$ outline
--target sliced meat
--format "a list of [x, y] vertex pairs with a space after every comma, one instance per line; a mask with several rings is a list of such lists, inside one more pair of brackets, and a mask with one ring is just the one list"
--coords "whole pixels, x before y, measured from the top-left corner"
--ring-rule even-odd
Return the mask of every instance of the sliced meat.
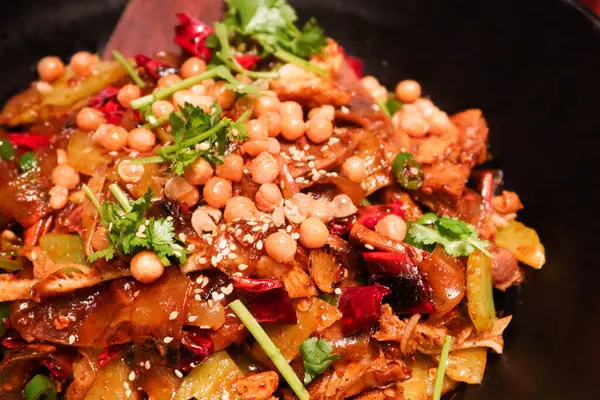
[[519, 267], [517, 259], [512, 252], [494, 245], [490, 245], [489, 250], [492, 256], [492, 280], [494, 288], [504, 291], [511, 286], [518, 284], [522, 281], [524, 276], [523, 273]]
[[317, 400], [339, 400], [348, 398], [359, 394], [369, 389], [382, 388], [394, 382], [406, 380], [410, 378], [410, 370], [401, 360], [390, 360], [381, 355], [375, 355], [371, 357], [366, 356], [362, 360], [351, 362], [341, 366], [337, 366], [328, 370], [309, 385], [308, 390], [312, 399]]
[[330, 245], [327, 245], [321, 248], [310, 250], [308, 270], [311, 277], [314, 281], [317, 287], [322, 291], [326, 293], [332, 293], [334, 290], [334, 285], [340, 282], [342, 273], [343, 264], [341, 263], [341, 259]]
[[235, 386], [238, 393], [243, 399], [252, 400], [265, 400], [271, 397], [271, 396], [277, 388], [279, 380], [279, 375], [273, 371], [264, 372], [247, 376], [239, 379], [235, 382]]
[[459, 145], [461, 150], [460, 157], [461, 164], [472, 166], [480, 164], [487, 160], [487, 143], [489, 130], [481, 110], [477, 109], [469, 109], [454, 115], [449, 118], [459, 130]]

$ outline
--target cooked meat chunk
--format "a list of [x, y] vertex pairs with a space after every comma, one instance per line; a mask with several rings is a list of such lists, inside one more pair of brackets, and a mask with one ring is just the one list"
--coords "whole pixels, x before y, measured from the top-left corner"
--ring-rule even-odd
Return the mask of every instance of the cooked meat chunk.
[[509, 287], [519, 283], [523, 280], [523, 273], [519, 267], [516, 258], [512, 252], [494, 245], [490, 245], [489, 250], [492, 255], [492, 278], [493, 286], [497, 289], [504, 291]]
[[237, 380], [235, 384], [237, 392], [243, 399], [252, 400], [267, 400], [277, 388], [279, 380], [279, 375], [273, 371], [268, 371], [252, 375], [250, 375]]

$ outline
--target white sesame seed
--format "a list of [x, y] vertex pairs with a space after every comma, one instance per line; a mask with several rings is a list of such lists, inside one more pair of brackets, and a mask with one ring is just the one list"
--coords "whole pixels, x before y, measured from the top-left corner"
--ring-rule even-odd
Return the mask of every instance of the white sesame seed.
[[201, 324], [200, 329], [209, 329], [212, 328], [208, 325], [202, 325]]
[[221, 293], [216, 292], [212, 292], [212, 294], [211, 295], [214, 301], [219, 301], [223, 299], [224, 297], [225, 296]]
[[116, 151], [110, 151], [108, 154], [112, 156], [117, 156], [118, 154], [118, 152]]
[[171, 216], [167, 216], [166, 220], [169, 221], [173, 221], [173, 217]]
[[171, 337], [164, 337], [163, 342], [167, 344], [171, 342], [172, 342], [173, 338]]
[[247, 269], [248, 267], [248, 265], [246, 264], [239, 264], [238, 267], [239, 270], [242, 271]]
[[171, 312], [169, 316], [169, 320], [175, 320], [178, 316], [178, 312], [176, 311], [172, 311], [174, 312]]
[[199, 317], [195, 316], [189, 316], [188, 318], [188, 322], [192, 323]]
[[174, 372], [177, 377], [181, 379], [182, 377], [183, 379], [183, 375], [179, 370], [175, 370]]
[[144, 365], [145, 369], [149, 370], [151, 365], [150, 362], [151, 361], [146, 361]]
[[201, 301], [201, 296], [198, 294], [197, 293], [194, 297], [195, 300], [197, 301]]
[[135, 380], [136, 376], [135, 372], [133, 371], [131, 371], [128, 377], [129, 381], [131, 381]]
[[233, 275], [232, 276], [238, 277], [242, 277], [244, 275], [240, 272], [235, 272], [231, 274]]
[[209, 281], [208, 277], [204, 277], [203, 280], [201, 287], [203, 288], [207, 286], [209, 282]]
[[75, 335], [70, 335], [68, 339], [69, 344], [71, 345], [75, 343], [76, 339]]
[[365, 248], [369, 249], [370, 250], [374, 250], [374, 247], [370, 244], [365, 244]]
[[186, 240], [186, 236], [185, 233], [182, 232], [178, 234], [178, 238], [183, 242], [187, 241]]
[[237, 255], [234, 253], [230, 253], [229, 255], [228, 253], [228, 258], [231, 260], [233, 260], [237, 258]]
[[263, 244], [262, 240], [259, 240], [256, 244], [256, 249], [258, 250], [262, 250], [263, 248]]
[[128, 382], [126, 381], [122, 383], [124, 384], [123, 385], [125, 389], [130, 389], [130, 386]]
[[335, 294], [340, 295], [342, 294], [342, 290], [339, 288], [337, 288], [334, 290]]
[[129, 398], [131, 396], [132, 392], [130, 389], [127, 389], [125, 392], [126, 397]]

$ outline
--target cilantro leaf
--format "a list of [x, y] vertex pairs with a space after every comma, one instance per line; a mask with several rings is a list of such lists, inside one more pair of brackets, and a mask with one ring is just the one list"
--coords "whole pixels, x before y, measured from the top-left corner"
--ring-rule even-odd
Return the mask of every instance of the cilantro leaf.
[[304, 384], [307, 385], [317, 376], [321, 374], [335, 361], [339, 358], [338, 354], [332, 352], [333, 349], [331, 343], [323, 339], [319, 340], [315, 337], [307, 339], [301, 344], [300, 349], [303, 358], [304, 368], [305, 369]]
[[443, 216], [439, 217], [432, 213], [427, 213], [416, 222], [410, 224], [405, 242], [430, 251], [432, 251], [436, 244], [442, 245], [448, 254], [454, 257], [467, 256], [477, 249], [489, 256], [491, 255], [487, 249], [488, 241], [479, 239], [479, 234], [475, 227], [456, 218], [451, 218]]
[[101, 217], [101, 223], [107, 228], [108, 247], [92, 254], [88, 259], [92, 262], [102, 258], [109, 260], [113, 258], [117, 252], [126, 255], [134, 254], [145, 249], [153, 250], [161, 260], [165, 266], [171, 265], [170, 257], [176, 257], [180, 263], [185, 263], [187, 252], [175, 235], [173, 222], [164, 218], [146, 218], [146, 214], [151, 206], [152, 191], [148, 190], [144, 196], [134, 201], [129, 201], [117, 185], [111, 185], [110, 189], [120, 203], [107, 201], [100, 205], [94, 194], [84, 185], [83, 190], [90, 198], [98, 210]]
[[186, 103], [179, 112], [175, 112], [170, 115], [171, 130], [174, 137], [174, 144], [170, 146], [162, 146], [160, 153], [163, 159], [171, 162], [170, 168], [178, 175], [182, 175], [185, 168], [201, 157], [214, 164], [222, 164], [223, 157], [229, 143], [235, 141], [242, 141], [248, 138], [245, 134], [246, 128], [244, 121], [247, 116], [237, 121], [232, 120], [226, 117], [221, 118], [222, 109], [216, 101], [211, 108], [211, 113], [207, 113], [202, 108]]

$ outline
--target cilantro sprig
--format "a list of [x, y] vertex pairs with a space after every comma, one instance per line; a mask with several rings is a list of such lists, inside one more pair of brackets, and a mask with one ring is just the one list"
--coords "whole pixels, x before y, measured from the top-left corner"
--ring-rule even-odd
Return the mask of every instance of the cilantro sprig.
[[407, 235], [406, 242], [423, 249], [432, 250], [435, 244], [441, 244], [449, 255], [454, 257], [467, 256], [477, 249], [483, 253], [490, 257], [490, 253], [487, 249], [488, 241], [480, 239], [478, 231], [475, 227], [456, 218], [451, 218], [443, 216], [439, 217], [432, 213], [427, 213], [416, 222], [410, 224]]
[[300, 349], [303, 359], [305, 373], [303, 385], [308, 385], [314, 378], [321, 374], [335, 361], [339, 358], [338, 354], [332, 352], [333, 348], [330, 342], [322, 339], [318, 341], [316, 337], [308, 338], [301, 344]]
[[158, 155], [149, 157], [131, 160], [131, 164], [142, 164], [170, 162], [170, 168], [179, 175], [183, 174], [186, 167], [201, 157], [214, 164], [222, 164], [226, 148], [229, 143], [235, 141], [242, 141], [247, 139], [245, 121], [252, 111], [247, 111], [236, 121], [226, 117], [221, 117], [222, 108], [215, 101], [209, 114], [201, 108], [187, 103], [177, 112], [171, 113], [169, 119], [174, 140], [174, 144], [161, 147]]
[[274, 77], [276, 74], [246, 70], [235, 61], [233, 50], [229, 43], [230, 38], [243, 49], [259, 46], [257, 50], [263, 58], [272, 56], [282, 61], [293, 63], [303, 68], [322, 75], [328, 75], [327, 71], [306, 61], [313, 55], [321, 53], [322, 49], [328, 43], [323, 30], [314, 19], [309, 20], [300, 30], [295, 24], [298, 18], [294, 9], [284, 0], [260, 0], [256, 1], [238, 0], [228, 0], [228, 10], [222, 23], [214, 24], [215, 34], [206, 44], [218, 50], [216, 54], [218, 59], [231, 69], [257, 79]]
[[152, 193], [150, 189], [142, 198], [130, 202], [126, 195], [115, 183], [108, 187], [118, 202], [105, 201], [102, 205], [86, 184], [81, 188], [90, 199], [98, 211], [101, 218], [101, 223], [107, 230], [107, 235], [109, 243], [108, 247], [92, 254], [89, 258], [90, 263], [101, 258], [108, 260], [113, 258], [116, 252], [126, 255], [134, 254], [145, 249], [153, 250], [165, 266], [171, 265], [170, 258], [175, 258], [181, 263], [185, 263], [187, 252], [175, 236], [173, 222], [165, 218], [146, 218], [147, 212], [151, 205]]

